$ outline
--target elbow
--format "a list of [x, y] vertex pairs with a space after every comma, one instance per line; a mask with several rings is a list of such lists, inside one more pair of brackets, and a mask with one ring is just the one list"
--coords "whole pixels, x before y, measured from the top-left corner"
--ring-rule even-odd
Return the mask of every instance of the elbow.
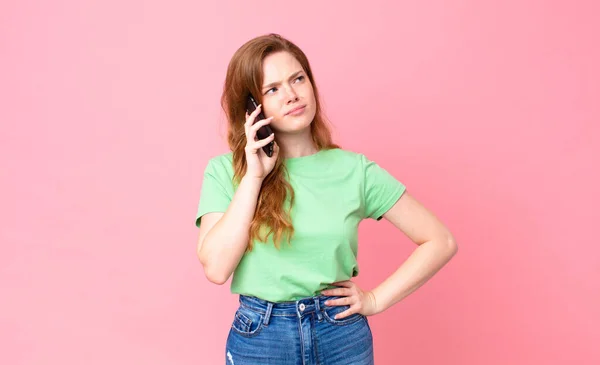
[[201, 260], [204, 271], [206, 277], [210, 282], [214, 284], [221, 285], [225, 284], [229, 278], [229, 275], [226, 274], [219, 270], [215, 270], [214, 265], [210, 265], [206, 263]]
[[217, 268], [215, 268], [215, 264], [213, 263], [206, 257], [206, 253], [199, 248], [198, 248], [196, 253], [199, 260], [203, 268], [205, 276], [210, 282], [218, 285], [222, 285], [226, 283], [230, 275], [228, 275]]
[[214, 273], [210, 271], [205, 268], [205, 275], [208, 280], [213, 284], [222, 285], [226, 283], [228, 279], [228, 277], [224, 275], [218, 273]]
[[454, 256], [458, 251], [458, 246], [456, 242], [456, 241], [452, 235], [450, 235], [446, 237], [446, 242], [448, 246], [451, 256]]

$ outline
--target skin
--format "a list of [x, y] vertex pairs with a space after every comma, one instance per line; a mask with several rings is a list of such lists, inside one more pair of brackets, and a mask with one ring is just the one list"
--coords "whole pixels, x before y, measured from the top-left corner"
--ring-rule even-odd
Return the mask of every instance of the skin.
[[[450, 260], [457, 250], [455, 241], [448, 229], [428, 210], [406, 191], [398, 201], [383, 217], [411, 239], [418, 247], [408, 259], [400, 266], [398, 270], [372, 291], [364, 291], [351, 280], [333, 283], [340, 288], [322, 291], [322, 295], [341, 296], [345, 297], [325, 302], [329, 306], [350, 305], [349, 309], [337, 315], [337, 320], [358, 313], [369, 316], [383, 311], [402, 299], [422, 285]], [[264, 86], [262, 90], [265, 116], [272, 118], [270, 123], [285, 157], [294, 157], [307, 155], [317, 152], [312, 143], [309, 128], [316, 111], [316, 104], [312, 86], [301, 65], [292, 55], [286, 52], [273, 53], [265, 58], [263, 65]], [[285, 113], [300, 105], [307, 105], [304, 113], [299, 116], [290, 116]]]
[[[316, 104], [312, 85], [298, 61], [288, 52], [279, 52], [267, 56], [263, 63], [264, 86], [262, 90], [263, 105], [250, 115], [246, 115], [245, 131], [247, 139], [246, 152], [248, 168], [243, 180], [248, 190], [255, 190], [259, 189], [263, 179], [273, 168], [277, 155], [282, 152], [285, 158], [306, 156], [317, 152], [310, 134], [310, 126], [316, 113]], [[382, 312], [404, 298], [424, 284], [456, 254], [458, 247], [453, 236], [448, 229], [438, 218], [406, 191], [392, 208], [382, 216], [418, 246], [408, 258], [398, 268], [395, 272], [374, 289], [366, 291], [350, 280], [334, 283], [338, 288], [321, 291], [323, 295], [344, 297], [326, 302], [328, 306], [349, 305], [349, 309], [337, 315], [335, 319], [341, 319], [356, 313], [368, 316]], [[203, 218], [203, 223], [200, 230], [199, 245], [200, 250], [203, 238], [223, 217], [223, 213], [208, 213]], [[270, 124], [275, 134], [264, 140], [257, 142], [256, 133], [260, 126]], [[272, 140], [275, 140], [274, 158], [269, 158], [261, 148]], [[301, 105], [305, 106], [304, 114], [298, 116], [286, 115], [290, 110]], [[262, 107], [267, 119], [253, 123]], [[225, 282], [227, 277], [216, 281], [221, 284]]]
[[424, 284], [457, 253], [458, 247], [454, 238], [445, 225], [430, 211], [406, 191], [399, 200], [382, 216], [418, 246], [408, 258], [400, 265], [396, 271], [375, 288], [369, 291], [364, 291], [355, 283], [349, 280], [332, 284], [341, 287], [322, 291], [322, 295], [339, 296], [345, 296], [343, 298], [327, 301], [326, 305], [351, 305], [347, 310], [338, 314], [335, 318], [340, 319], [358, 313], [369, 316], [382, 312], [403, 299]]
[[[278, 52], [269, 55], [263, 61], [263, 71], [262, 106], [265, 116], [272, 118], [270, 125], [274, 131], [276, 140], [280, 147], [285, 158], [298, 157], [312, 154], [317, 152], [310, 133], [310, 126], [315, 116], [316, 110], [316, 102], [312, 85], [303, 68], [293, 55], [287, 52]], [[305, 106], [304, 112], [300, 115], [286, 115], [286, 113], [300, 106]]]

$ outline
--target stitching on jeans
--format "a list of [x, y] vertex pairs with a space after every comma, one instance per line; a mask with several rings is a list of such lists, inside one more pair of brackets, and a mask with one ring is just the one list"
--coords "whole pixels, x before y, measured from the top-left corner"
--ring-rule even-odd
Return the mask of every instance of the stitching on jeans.
[[[318, 337], [316, 333], [316, 323], [313, 322], [311, 328], [312, 326], [312, 331], [314, 342], [314, 347], [316, 364], [319, 365], [324, 364], [320, 361], [319, 350], [318, 341]], [[312, 316], [314, 322], [315, 317], [314, 312]]]
[[[323, 314], [326, 320], [330, 323], [338, 326], [342, 326], [351, 324], [356, 322], [362, 319], [364, 320], [364, 316], [359, 313], [355, 313], [349, 317], [346, 317], [340, 320], [331, 318], [328, 313], [326, 309], [323, 309]], [[327, 306], [325, 307], [332, 308], [331, 306]]]
[[302, 317], [301, 315], [296, 317], [298, 317], [298, 326], [300, 341], [301, 349], [302, 365], [305, 365], [304, 356], [304, 343], [302, 331]]
[[[245, 308], [256, 312], [263, 315], [263, 316], [266, 315], [266, 311], [264, 311], [260, 309], [246, 305], [247, 304], [240, 303], [240, 306]], [[271, 314], [271, 316], [282, 317], [294, 317], [298, 315], [294, 314], [277, 314], [272, 311]]]

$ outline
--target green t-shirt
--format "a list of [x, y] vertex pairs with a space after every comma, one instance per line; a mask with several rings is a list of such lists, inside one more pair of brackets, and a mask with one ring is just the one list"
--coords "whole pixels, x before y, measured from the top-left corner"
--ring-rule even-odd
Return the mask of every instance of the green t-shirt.
[[[292, 301], [316, 295], [322, 290], [333, 287], [331, 283], [350, 279], [359, 273], [357, 258], [358, 245], [357, 238], [358, 224], [365, 218], [380, 219], [385, 212], [390, 209], [406, 190], [404, 185], [376, 163], [367, 159], [364, 155], [341, 149], [320, 150], [313, 155], [286, 159], [285, 163], [289, 173], [289, 181], [294, 190], [295, 200], [291, 215], [295, 232], [289, 246], [286, 239], [281, 240], [279, 251], [274, 245], [270, 235], [267, 243], [255, 242], [252, 251], [244, 254], [233, 274], [231, 293], [248, 295], [274, 302]], [[195, 226], [200, 226], [202, 215], [211, 212], [225, 212], [234, 195], [232, 153], [227, 153], [210, 159], [204, 173]]]

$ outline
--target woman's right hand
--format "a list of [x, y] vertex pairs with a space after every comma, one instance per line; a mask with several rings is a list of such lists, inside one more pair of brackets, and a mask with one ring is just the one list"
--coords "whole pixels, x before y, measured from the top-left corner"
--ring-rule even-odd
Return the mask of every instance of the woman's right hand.
[[247, 170], [245, 176], [253, 178], [264, 179], [273, 169], [275, 165], [279, 151], [279, 148], [276, 142], [274, 142], [273, 154], [270, 158], [261, 148], [274, 140], [274, 133], [262, 140], [257, 140], [257, 132], [259, 128], [270, 123], [273, 117], [271, 117], [258, 121], [255, 124], [254, 121], [263, 106], [259, 105], [253, 113], [249, 115], [246, 113], [245, 131], [247, 143], [246, 142], [245, 152], [247, 163]]

